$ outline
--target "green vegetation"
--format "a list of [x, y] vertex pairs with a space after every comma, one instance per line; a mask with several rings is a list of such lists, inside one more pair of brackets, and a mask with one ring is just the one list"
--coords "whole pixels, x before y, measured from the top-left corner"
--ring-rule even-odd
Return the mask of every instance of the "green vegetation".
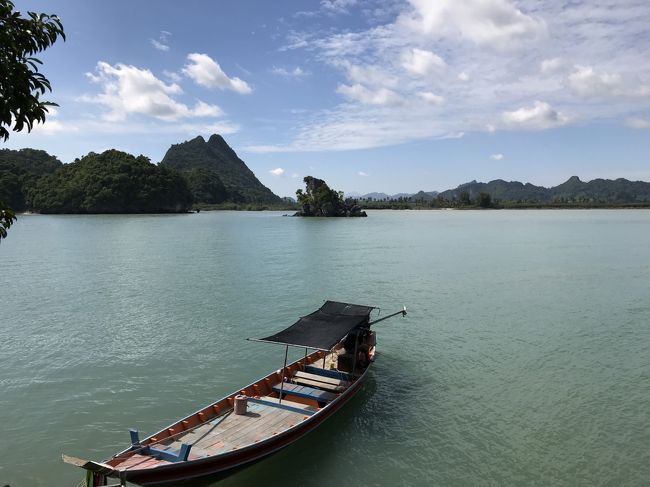
[[552, 188], [547, 188], [526, 183], [495, 180], [488, 183], [481, 183], [474, 181], [459, 186], [455, 189], [445, 191], [439, 194], [420, 192], [409, 197], [370, 199], [361, 199], [365, 207], [371, 209], [416, 209], [449, 208], [467, 209], [478, 208], [641, 208], [650, 207], [650, 183], [641, 181], [629, 181], [625, 179], [608, 180], [598, 179], [588, 182], [584, 182], [574, 175], [564, 183]]
[[0, 152], [0, 200], [6, 202], [8, 206], [19, 212], [28, 209], [29, 194], [33, 192], [37, 181], [42, 176], [53, 173], [63, 165], [56, 157], [51, 156], [45, 151], [29, 149], [24, 149], [17, 151], [2, 148]]
[[29, 196], [29, 208], [42, 213], [140, 213], [185, 212], [191, 208], [192, 196], [184, 179], [175, 171], [154, 165], [144, 156], [135, 157], [129, 154], [115, 150], [108, 150], [101, 154], [91, 153], [81, 159], [69, 164], [64, 165], [54, 173], [40, 178]]
[[343, 192], [338, 192], [330, 188], [325, 181], [308, 176], [303, 179], [306, 185], [304, 193], [300, 188], [296, 192], [297, 200], [301, 210], [295, 216], [347, 217], [354, 216], [367, 216], [358, 205], [356, 200], [349, 199], [345, 200]]
[[13, 211], [6, 206], [1, 200], [0, 203], [0, 242], [7, 237], [7, 231], [16, 220], [17, 220]]
[[[275, 206], [286, 207], [282, 200], [258, 181], [254, 174], [230, 147], [220, 135], [214, 134], [206, 141], [200, 136], [184, 143], [172, 145], [159, 165], [180, 171], [186, 179], [191, 189], [197, 207], [211, 207], [222, 204], [233, 204], [239, 206]], [[202, 177], [207, 177], [209, 182], [202, 181]]]
[[39, 96], [51, 90], [50, 82], [39, 70], [40, 60], [32, 56], [54, 44], [59, 37], [66, 39], [62, 24], [56, 15], [39, 14], [27, 11], [27, 18], [23, 18], [20, 12], [14, 12], [14, 4], [8, 0], [0, 0], [0, 101], [0, 138], [7, 140], [9, 136], [9, 129], [13, 124], [13, 131], [22, 131], [25, 127], [30, 132], [35, 122], [44, 122], [48, 106], [58, 106], [54, 103], [40, 100]]

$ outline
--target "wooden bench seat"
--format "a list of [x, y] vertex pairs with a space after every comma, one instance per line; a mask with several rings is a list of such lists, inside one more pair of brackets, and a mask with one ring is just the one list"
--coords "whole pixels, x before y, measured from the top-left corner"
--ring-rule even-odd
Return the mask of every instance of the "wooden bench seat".
[[291, 395], [317, 401], [320, 403], [324, 403], [329, 402], [335, 399], [337, 395], [331, 392], [321, 390], [310, 387], [285, 382], [281, 389], [281, 384], [273, 385], [273, 391], [280, 394], [282, 390], [282, 394]]
[[308, 372], [301, 371], [297, 371], [294, 375], [294, 377], [299, 377], [299, 378], [328, 384], [336, 387], [340, 386], [344, 388], [349, 388], [350, 382], [346, 380], [320, 375]]
[[316, 367], [311, 365], [307, 365], [304, 369], [306, 373], [311, 373], [316, 375], [350, 381], [353, 377], [350, 374], [336, 370], [322, 369], [324, 368]]

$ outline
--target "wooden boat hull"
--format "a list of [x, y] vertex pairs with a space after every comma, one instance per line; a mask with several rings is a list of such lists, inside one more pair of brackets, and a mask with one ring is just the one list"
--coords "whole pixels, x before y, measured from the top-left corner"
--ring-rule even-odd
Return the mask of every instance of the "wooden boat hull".
[[[368, 365], [361, 375], [356, 378], [348, 388], [328, 404], [291, 428], [253, 444], [233, 451], [197, 459], [163, 465], [153, 468], [125, 470], [120, 472], [121, 479], [141, 485], [163, 485], [203, 477], [225, 477], [286, 447], [312, 431], [349, 401], [361, 388], [370, 367]], [[318, 356], [319, 351], [295, 362], [290, 367], [314, 356]], [[246, 388], [252, 387], [265, 379], [261, 379]], [[226, 398], [232, 398], [236, 394], [232, 394]], [[128, 449], [120, 454], [128, 453]]]

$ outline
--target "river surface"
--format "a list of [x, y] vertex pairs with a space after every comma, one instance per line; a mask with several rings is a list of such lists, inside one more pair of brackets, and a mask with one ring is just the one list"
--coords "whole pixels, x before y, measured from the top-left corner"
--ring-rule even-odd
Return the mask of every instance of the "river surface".
[[220, 486], [266, 485], [463, 486], [477, 485], [602, 486], [642, 486], [650, 483], [650, 210], [548, 211], [371, 211], [366, 219], [287, 219], [277, 212], [208, 212], [187, 215], [143, 216], [21, 216], [0, 246], [0, 486], [75, 486], [83, 472], [62, 463], [60, 453], [101, 460], [128, 444], [130, 426], [148, 434], [283, 365], [283, 348], [244, 340], [280, 330], [330, 299], [380, 307], [383, 315], [407, 306], [409, 314], [377, 325], [379, 355], [363, 392], [316, 431], [283, 451], [221, 482]]

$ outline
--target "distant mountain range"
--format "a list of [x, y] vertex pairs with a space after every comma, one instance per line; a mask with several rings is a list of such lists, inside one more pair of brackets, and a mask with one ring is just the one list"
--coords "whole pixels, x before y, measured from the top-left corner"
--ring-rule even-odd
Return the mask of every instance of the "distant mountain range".
[[438, 196], [446, 200], [452, 200], [459, 199], [464, 192], [469, 194], [470, 199], [474, 199], [479, 193], [488, 193], [493, 200], [500, 201], [549, 203], [556, 202], [580, 202], [622, 204], [643, 203], [650, 203], [650, 183], [641, 181], [631, 181], [621, 178], [615, 180], [597, 179], [587, 182], [582, 182], [577, 176], [573, 176], [565, 182], [557, 186], [548, 188], [531, 184], [513, 181], [509, 182], [499, 179], [484, 183], [474, 181], [463, 184], [454, 189], [441, 192]]
[[578, 176], [573, 176], [565, 182], [557, 186], [548, 188], [531, 184], [514, 181], [494, 180], [487, 183], [472, 181], [442, 192], [432, 191], [428, 192], [388, 194], [379, 192], [368, 193], [357, 197], [362, 200], [376, 201], [405, 200], [414, 202], [419, 201], [427, 202], [436, 199], [451, 201], [459, 200], [465, 192], [470, 200], [474, 200], [480, 193], [486, 193], [490, 195], [493, 201], [510, 202], [561, 203], [587, 202], [609, 204], [619, 204], [650, 203], [650, 183], [641, 181], [631, 181], [621, 178], [615, 180], [597, 179], [587, 182], [581, 181]]

